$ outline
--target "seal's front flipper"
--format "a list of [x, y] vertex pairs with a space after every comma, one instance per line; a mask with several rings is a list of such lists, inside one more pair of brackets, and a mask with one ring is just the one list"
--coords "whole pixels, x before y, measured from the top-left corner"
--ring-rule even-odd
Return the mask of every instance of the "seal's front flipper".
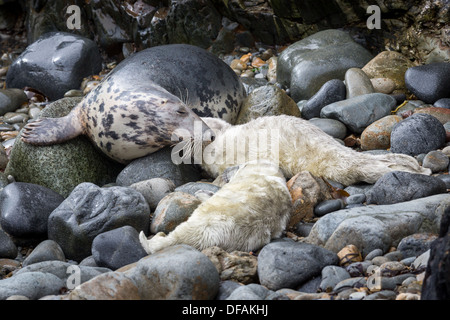
[[68, 116], [59, 118], [44, 118], [27, 124], [23, 129], [21, 136], [21, 140], [29, 144], [42, 146], [60, 143], [71, 139], [81, 134], [83, 131], [80, 125], [70, 113]]

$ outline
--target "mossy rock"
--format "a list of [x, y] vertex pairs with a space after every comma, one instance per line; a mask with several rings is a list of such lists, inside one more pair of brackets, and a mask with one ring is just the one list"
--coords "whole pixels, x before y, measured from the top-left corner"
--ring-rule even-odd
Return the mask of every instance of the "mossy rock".
[[[47, 187], [57, 192], [65, 197], [79, 184], [83, 182], [89, 182], [100, 185], [115, 181], [115, 177], [119, 173], [123, 166], [107, 158], [97, 150], [95, 146], [84, 136], [80, 136], [66, 142], [49, 146], [35, 146], [25, 143], [19, 138], [16, 140], [11, 153], [9, 162], [5, 170], [5, 175], [12, 175], [16, 181], [32, 183]], [[80, 102], [82, 98], [76, 97], [74, 98], [64, 98], [56, 101], [47, 106], [41, 113], [40, 118], [52, 117], [61, 117], [66, 115]]]

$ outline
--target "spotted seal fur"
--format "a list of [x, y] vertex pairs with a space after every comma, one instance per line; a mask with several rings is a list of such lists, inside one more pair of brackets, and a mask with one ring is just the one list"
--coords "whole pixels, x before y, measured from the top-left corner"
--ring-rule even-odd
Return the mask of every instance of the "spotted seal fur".
[[201, 133], [208, 129], [197, 115], [218, 117], [230, 122], [235, 121], [245, 94], [245, 90], [236, 75], [227, 64], [203, 49], [188, 45], [168, 45], [146, 49], [131, 56], [123, 61], [65, 117], [52, 119], [48, 118], [27, 124], [22, 133], [22, 140], [29, 144], [40, 145], [50, 145], [71, 139], [81, 134], [88, 136], [101, 151], [111, 158], [122, 163], [144, 156], [174, 143], [172, 135], [176, 129], [185, 129], [193, 138], [200, 130], [195, 132], [195, 122], [201, 124]]
[[[201, 167], [210, 177], [215, 178], [224, 172], [227, 168], [238, 165], [250, 160], [268, 160], [278, 163], [287, 179], [302, 171], [308, 171], [314, 175], [324, 177], [348, 186], [360, 182], [374, 183], [384, 174], [393, 171], [403, 171], [431, 175], [431, 170], [420, 166], [414, 158], [408, 155], [391, 153], [379, 155], [375, 155], [363, 152], [358, 152], [341, 144], [317, 127], [306, 120], [292, 116], [281, 115], [261, 117], [253, 120], [245, 124], [233, 126], [219, 119], [211, 118], [201, 118], [214, 131], [216, 138], [204, 149]], [[260, 132], [266, 135], [268, 143], [264, 144], [258, 142]], [[273, 151], [272, 146], [276, 146], [276, 155]]]

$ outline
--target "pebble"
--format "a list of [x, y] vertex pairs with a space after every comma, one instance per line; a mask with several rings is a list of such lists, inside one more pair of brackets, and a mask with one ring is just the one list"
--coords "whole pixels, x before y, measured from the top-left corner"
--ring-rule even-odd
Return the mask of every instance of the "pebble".
[[396, 103], [395, 99], [391, 96], [379, 93], [372, 93], [333, 103], [328, 105], [321, 110], [320, 117], [325, 118], [329, 118], [338, 120], [345, 124], [353, 133], [362, 133], [364, 129], [374, 122], [390, 114], [393, 107], [395, 107]]
[[139, 238], [139, 233], [132, 227], [128, 225], [101, 233], [95, 237], [92, 243], [92, 255], [97, 266], [115, 270], [132, 263], [136, 262], [147, 255], [147, 254], [140, 243]]
[[61, 279], [54, 275], [49, 273], [35, 272], [28, 272], [15, 275], [12, 277], [0, 280], [0, 300], [5, 300], [9, 297], [18, 295], [27, 297], [28, 299], [35, 300], [45, 296], [59, 294], [61, 289], [65, 287], [65, 283]]
[[[336, 254], [321, 247], [305, 243], [285, 241], [272, 242], [262, 248], [258, 256], [258, 273], [260, 284], [272, 290], [277, 290], [283, 288], [294, 288], [314, 276], [319, 274], [324, 266], [337, 264], [338, 260]], [[279, 261], [283, 261], [284, 267], [282, 268], [277, 267]]]
[[383, 251], [381, 249], [377, 248], [378, 249], [375, 249], [366, 255], [365, 260], [371, 260], [375, 258], [376, 257], [381, 256], [383, 255]]
[[52, 190], [39, 185], [21, 182], [14, 182], [6, 186], [0, 193], [0, 220], [1, 228], [10, 235], [20, 239], [27, 244], [47, 238], [47, 222], [50, 215], [62, 202], [65, 199], [60, 195]]
[[334, 138], [343, 140], [347, 135], [347, 128], [343, 123], [339, 121], [334, 119], [318, 118], [310, 118], [309, 122], [320, 128], [320, 129]]
[[9, 258], [13, 259], [17, 257], [18, 250], [16, 246], [10, 237], [1, 228], [0, 231], [0, 258]]
[[169, 194], [160, 201], [154, 212], [150, 227], [151, 233], [155, 234], [159, 232], [163, 232], [167, 234], [172, 231], [181, 223], [187, 220], [195, 210], [201, 203], [199, 199], [193, 195], [183, 192], [177, 191]]
[[348, 271], [344, 268], [337, 266], [327, 266], [322, 269], [321, 273], [322, 277], [322, 280], [319, 287], [321, 291], [326, 292], [331, 292], [337, 284], [343, 280], [350, 278], [350, 275]]
[[150, 210], [147, 203], [142, 195], [134, 189], [118, 186], [106, 188], [101, 188], [91, 183], [81, 183], [72, 192], [51, 214], [48, 218], [48, 238], [55, 241], [60, 245], [68, 259], [80, 261], [90, 255], [92, 242], [96, 236], [104, 232], [128, 225], [133, 227], [140, 232], [141, 231], [148, 233], [150, 218]]
[[434, 107], [436, 107], [450, 109], [450, 98], [443, 98], [438, 100], [434, 103]]
[[375, 90], [370, 79], [365, 72], [358, 68], [351, 68], [346, 71], [345, 77], [345, 82], [347, 91], [347, 99], [350, 99], [359, 96], [367, 94], [375, 93]]
[[335, 199], [331, 200], [328, 200], [321, 202], [315, 206], [314, 211], [314, 215], [318, 217], [321, 217], [331, 212], [333, 212], [341, 209], [345, 207], [343, 200], [339, 199]]
[[410, 173], [406, 172], [395, 171], [383, 175], [375, 184], [371, 190], [366, 193], [367, 200], [367, 204], [391, 204], [404, 202], [446, 192], [446, 187], [444, 182], [436, 177]]
[[[12, 64], [9, 68], [6, 80], [6, 84], [8, 88], [22, 88], [27, 86], [38, 90], [53, 101], [62, 98], [67, 91], [79, 88], [84, 77], [100, 72], [102, 67], [102, 58], [95, 42], [82, 36], [64, 32], [51, 32], [43, 35], [29, 46], [26, 49]], [[54, 50], [47, 50], [50, 48], [54, 48]]]
[[419, 99], [424, 101], [424, 102], [432, 104], [443, 98], [449, 98], [450, 92], [450, 63], [444, 62], [438, 62], [409, 68], [405, 74], [405, 82], [408, 89]]
[[52, 261], [56, 260], [61, 261], [65, 261], [65, 257], [64, 253], [59, 245], [55, 241], [51, 240], [45, 240], [39, 244], [23, 262], [21, 266], [25, 267], [32, 264], [44, 261]]
[[446, 132], [442, 124], [433, 116], [426, 114], [414, 114], [393, 127], [391, 135], [391, 151], [394, 153], [401, 153], [411, 155], [417, 155], [423, 153], [427, 153], [431, 151], [436, 150], [443, 146], [446, 140]]
[[356, 204], [361, 204], [365, 202], [366, 200], [366, 195], [362, 193], [360, 194], [354, 194], [349, 197], [346, 199], [346, 203], [347, 205]]
[[148, 204], [151, 210], [154, 211], [159, 203], [165, 196], [169, 194], [175, 190], [175, 184], [171, 180], [164, 178], [153, 178], [146, 180], [137, 182], [130, 185], [130, 188], [134, 189], [141, 193], [144, 197]]
[[4, 89], [0, 90], [0, 116], [2, 116], [9, 112], [12, 112], [21, 107], [22, 104], [28, 101], [27, 97], [23, 90], [17, 89], [11, 88], [13, 89]]
[[163, 149], [144, 157], [136, 159], [129, 163], [117, 176], [116, 183], [121, 186], [129, 186], [135, 183], [155, 178], [163, 178], [171, 180], [174, 184], [177, 187], [189, 182], [197, 181], [201, 180], [201, 174], [191, 165], [182, 163], [178, 165], [174, 163], [171, 158], [171, 148], [163, 148]]
[[322, 87], [325, 82], [334, 79], [343, 79], [346, 71], [350, 68], [354, 67], [361, 68], [373, 58], [371, 54], [364, 48], [358, 44], [345, 32], [338, 30], [330, 29], [318, 32], [291, 45], [284, 50], [278, 58], [277, 80], [282, 84], [290, 87], [292, 98], [297, 102], [301, 100], [308, 100]]
[[344, 100], [346, 99], [346, 87], [343, 81], [337, 79], [333, 79], [326, 82], [315, 95], [310, 98], [305, 104], [302, 109], [302, 117], [306, 119], [310, 119], [319, 117], [321, 112], [322, 108], [332, 103]]
[[428, 153], [427, 153], [423, 160], [423, 162], [422, 166], [426, 168], [430, 168], [431, 169], [433, 173], [435, 173], [448, 170], [447, 169], [450, 161], [448, 156], [442, 152], [437, 150], [435, 150]]
[[374, 79], [370, 79], [370, 80], [375, 91], [375, 92], [387, 94], [391, 94], [396, 88], [396, 83], [392, 79], [386, 78], [372, 78]]
[[361, 134], [360, 140], [361, 142], [361, 149], [366, 150], [389, 149], [391, 145], [391, 136], [392, 130], [395, 125], [403, 120], [401, 116], [393, 115], [388, 115], [376, 121], [368, 126]]

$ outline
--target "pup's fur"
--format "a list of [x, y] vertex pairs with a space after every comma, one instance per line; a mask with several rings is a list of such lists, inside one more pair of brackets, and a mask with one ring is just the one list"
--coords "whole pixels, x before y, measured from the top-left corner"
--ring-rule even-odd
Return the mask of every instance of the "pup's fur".
[[280, 237], [289, 221], [292, 207], [292, 201], [287, 187], [285, 178], [278, 167], [268, 162], [261, 163], [246, 163], [236, 173], [231, 180], [211, 197], [200, 205], [187, 220], [179, 225], [166, 236], [162, 231], [148, 241], [142, 231], [140, 235], [140, 241], [146, 252], [150, 254], [170, 246], [183, 243], [201, 250], [208, 247], [217, 246], [227, 251], [249, 251], [258, 249], [270, 242], [271, 239]]
[[[430, 175], [432, 170], [421, 167], [413, 157], [402, 154], [391, 154], [375, 155], [356, 151], [343, 145], [314, 125], [303, 119], [292, 116], [281, 115], [261, 117], [241, 125], [232, 126], [224, 121], [216, 118], [201, 118], [215, 132], [216, 138], [206, 147], [207, 155], [204, 159], [202, 167], [213, 179], [219, 176], [226, 168], [237, 165], [249, 160], [264, 159], [279, 165], [286, 178], [290, 178], [301, 171], [308, 171], [314, 175], [323, 177], [343, 184], [347, 186], [360, 182], [374, 183], [383, 175], [392, 171], [403, 171]], [[270, 149], [271, 145], [270, 141], [278, 139], [278, 152], [275, 156]], [[256, 143], [261, 135], [268, 134], [268, 144], [261, 144]], [[229, 141], [238, 141], [235, 143], [230, 145]], [[230, 162], [230, 155], [234, 155]]]

